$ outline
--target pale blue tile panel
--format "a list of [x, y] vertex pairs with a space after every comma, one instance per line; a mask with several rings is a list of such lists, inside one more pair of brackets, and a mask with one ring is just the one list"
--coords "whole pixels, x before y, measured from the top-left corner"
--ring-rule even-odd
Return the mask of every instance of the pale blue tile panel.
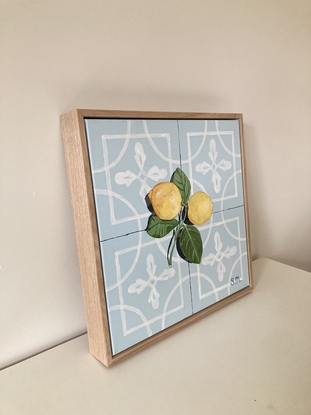
[[152, 238], [144, 231], [103, 242], [101, 246], [108, 311], [113, 351], [114, 355], [139, 342], [184, 319], [192, 314], [192, 307], [190, 295], [189, 271], [188, 264], [175, 254], [172, 269], [168, 266], [166, 257], [170, 236], [159, 239]]
[[239, 132], [239, 125], [238, 120], [179, 120], [178, 123], [181, 151], [181, 158], [182, 168], [189, 178], [192, 185], [192, 192], [203, 191], [209, 194], [214, 203], [214, 211], [217, 212], [221, 210], [239, 206], [244, 204], [243, 194]]
[[198, 228], [200, 230], [204, 247], [201, 264], [200, 265], [190, 264], [193, 305], [194, 312], [199, 311], [225, 298], [249, 285], [249, 276], [247, 254], [244, 207], [230, 209], [213, 215], [211, 220], [205, 225]]
[[91, 165], [100, 240], [104, 240], [146, 228], [149, 215], [145, 199], [147, 194], [156, 183], [163, 181], [170, 181], [172, 173], [180, 165], [179, 146], [176, 120], [130, 120], [108, 119], [85, 119]]
[[[248, 286], [249, 282], [242, 179], [238, 120], [126, 120], [86, 119], [86, 125], [99, 232], [113, 354], [119, 353], [168, 327]], [[190, 180], [193, 193], [199, 190], [207, 192], [214, 202], [214, 214], [208, 223], [200, 227], [204, 248], [201, 265], [188, 264], [175, 253], [172, 269], [167, 265], [167, 251], [172, 234], [160, 239], [151, 238], [145, 230], [150, 216], [145, 199], [148, 192], [156, 183], [170, 180], [173, 173], [180, 164]]]

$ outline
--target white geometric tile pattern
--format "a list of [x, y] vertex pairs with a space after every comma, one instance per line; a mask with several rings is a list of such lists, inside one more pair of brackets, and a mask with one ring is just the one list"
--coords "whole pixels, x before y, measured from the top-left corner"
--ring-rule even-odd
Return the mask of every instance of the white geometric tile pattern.
[[[104, 279], [112, 345], [114, 355], [126, 349], [243, 288], [249, 284], [240, 145], [238, 120], [158, 120], [86, 119], [87, 134], [104, 275]], [[145, 231], [150, 214], [144, 197], [157, 182], [168, 181], [177, 167], [181, 167], [188, 177], [192, 187], [192, 193], [201, 190], [209, 194], [214, 204], [214, 212], [210, 221], [199, 228], [203, 243], [203, 253], [201, 265], [189, 264], [176, 253], [173, 257], [173, 264], [171, 268], [167, 266], [167, 253], [171, 235], [158, 239], [151, 238]]]

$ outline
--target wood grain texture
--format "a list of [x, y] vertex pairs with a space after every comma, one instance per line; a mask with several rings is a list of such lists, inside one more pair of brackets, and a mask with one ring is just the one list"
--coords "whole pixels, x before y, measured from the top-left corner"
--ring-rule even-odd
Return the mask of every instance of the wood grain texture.
[[[157, 112], [135, 111], [87, 110], [79, 109], [61, 116], [61, 124], [68, 177], [75, 227], [77, 245], [83, 292], [90, 351], [95, 357], [107, 367], [137, 352], [216, 310], [250, 292], [253, 286], [250, 242], [244, 152], [242, 114], [193, 113], [185, 112]], [[91, 174], [84, 120], [85, 118], [152, 119], [238, 119], [240, 128], [242, 166], [248, 258], [250, 285], [232, 295], [189, 317], [118, 354], [113, 356], [112, 352], [104, 284], [103, 268], [101, 261], [99, 238], [96, 218], [94, 196], [92, 186]]]
[[243, 183], [244, 203], [245, 220], [246, 234], [246, 240], [248, 256], [248, 264], [250, 279], [250, 288], [253, 288], [252, 265], [251, 245], [250, 242], [250, 227], [249, 218], [248, 203], [247, 184], [246, 171], [245, 156], [244, 137], [243, 118], [242, 114], [237, 118], [239, 119], [240, 139], [241, 156], [242, 174], [243, 178], [242, 183]]
[[96, 220], [94, 200], [93, 196], [89, 161], [84, 126], [84, 118], [76, 111], [61, 116], [61, 123], [71, 198], [75, 227], [76, 237], [84, 300], [88, 334], [91, 353], [107, 366], [111, 365], [111, 351], [109, 331], [105, 296], [104, 291], [102, 269]]
[[112, 110], [97, 110], [79, 109], [76, 110], [79, 115], [85, 118], [99, 118], [134, 119], [138, 118], [143, 119], [219, 119], [217, 120], [226, 119], [240, 119], [243, 115], [239, 113], [212, 113], [190, 112], [168, 112], [146, 111], [130, 111], [122, 110], [118, 111]]

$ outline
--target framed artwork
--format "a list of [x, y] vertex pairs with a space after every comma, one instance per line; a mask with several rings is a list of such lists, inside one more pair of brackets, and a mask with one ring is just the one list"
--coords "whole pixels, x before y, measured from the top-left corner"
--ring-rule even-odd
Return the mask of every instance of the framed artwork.
[[243, 139], [242, 114], [179, 113], [82, 110], [75, 110], [60, 117], [73, 210], [90, 348], [91, 353], [105, 365], [109, 366], [196, 320], [242, 296], [252, 290], [252, 277]]

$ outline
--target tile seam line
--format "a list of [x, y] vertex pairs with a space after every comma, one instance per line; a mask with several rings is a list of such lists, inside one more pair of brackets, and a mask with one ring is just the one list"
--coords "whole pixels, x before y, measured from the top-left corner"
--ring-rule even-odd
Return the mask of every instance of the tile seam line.
[[[143, 229], [134, 231], [128, 233], [115, 236], [105, 239], [99, 240], [100, 243], [108, 242], [108, 241], [120, 238], [125, 237], [138, 233], [145, 232], [146, 230], [147, 229]], [[244, 207], [244, 204], [236, 206], [225, 209], [224, 209], [213, 212], [213, 215], [216, 214], [230, 210], [236, 209], [239, 208]]]

